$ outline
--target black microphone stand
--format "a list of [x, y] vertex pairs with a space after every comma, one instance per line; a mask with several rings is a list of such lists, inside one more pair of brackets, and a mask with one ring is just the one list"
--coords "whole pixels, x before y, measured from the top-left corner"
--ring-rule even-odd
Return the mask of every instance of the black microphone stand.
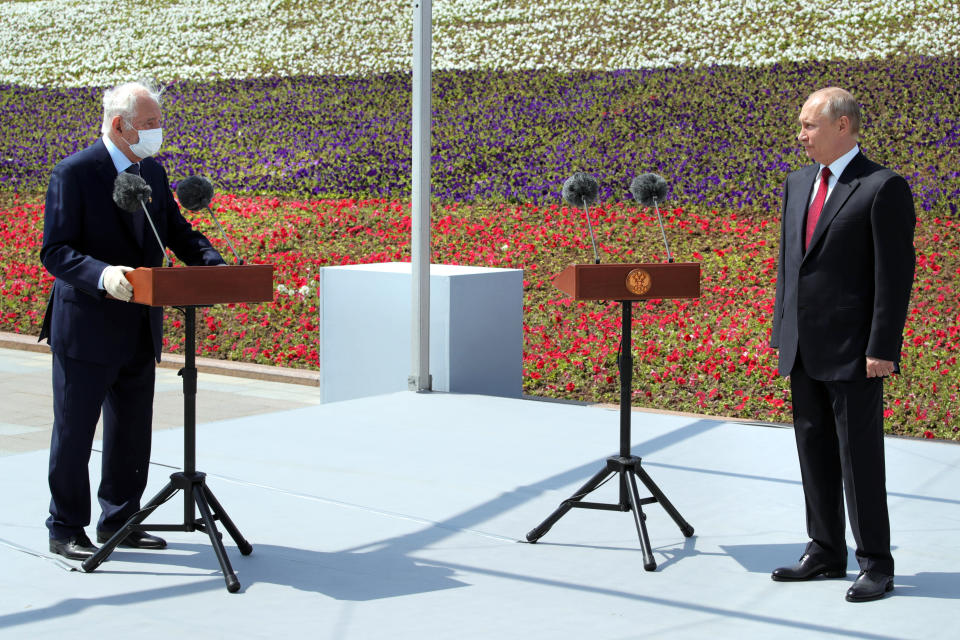
[[674, 259], [671, 253], [662, 221], [662, 218], [659, 209], [657, 199], [655, 196], [653, 199], [653, 203], [656, 211], [658, 222], [662, 235], [663, 242], [666, 249], [669, 264], [670, 263], [674, 263]]
[[[205, 473], [196, 470], [196, 416], [197, 370], [195, 362], [196, 306], [176, 307], [185, 314], [185, 328], [184, 365], [177, 374], [183, 378], [184, 410], [184, 467], [182, 472], [172, 473], [169, 481], [160, 492], [135, 514], [92, 556], [81, 564], [85, 572], [93, 572], [132, 531], [200, 531], [207, 534], [220, 565], [229, 592], [234, 593], [240, 589], [240, 584], [226, 554], [221, 535], [216, 528], [215, 521], [219, 520], [235, 542], [242, 555], [247, 556], [253, 551], [252, 546], [242, 535], [205, 482]], [[167, 501], [180, 489], [184, 492], [183, 524], [145, 526], [141, 524], [155, 509]], [[196, 518], [195, 506], [200, 513], [200, 519]]]
[[235, 258], [236, 265], [242, 265], [246, 263], [237, 253], [229, 236], [224, 229], [212, 208], [207, 205], [206, 208], [213, 218], [230, 249]]
[[[252, 547], [237, 528], [205, 482], [205, 474], [196, 470], [196, 415], [197, 371], [195, 363], [196, 351], [196, 310], [200, 305], [174, 306], [185, 315], [185, 336], [184, 367], [177, 373], [183, 378], [184, 410], [184, 470], [170, 475], [170, 480], [160, 492], [138, 511], [95, 553], [81, 564], [84, 572], [93, 572], [132, 531], [199, 531], [207, 533], [222, 570], [228, 591], [234, 593], [240, 589], [240, 584], [225, 552], [221, 536], [214, 522], [220, 520], [237, 545], [242, 555], [250, 555]], [[166, 502], [179, 490], [184, 490], [183, 524], [146, 526], [141, 524], [155, 509]], [[135, 194], [160, 249], [165, 267], [173, 266], [141, 194]], [[123, 198], [117, 202], [119, 206], [133, 214], [137, 208]], [[143, 183], [148, 196], [149, 188], [138, 175], [136, 179]], [[195, 506], [200, 513], [200, 519], [196, 518]]]
[[146, 204], [142, 198], [139, 201], [150, 227], [163, 255], [164, 266], [168, 267], [172, 267], [172, 261], [167, 253], [161, 240], [155, 225], [148, 211]]
[[600, 260], [598, 252], [593, 228], [589, 213], [589, 207], [585, 199], [583, 204], [585, 216], [587, 222], [591, 240], [592, 248], [594, 256], [594, 264], [600, 264]]
[[[694, 529], [683, 517], [642, 467], [642, 459], [631, 454], [631, 422], [633, 367], [632, 344], [632, 300], [618, 300], [622, 307], [621, 348], [618, 360], [620, 383], [620, 454], [606, 459], [606, 465], [570, 497], [562, 502], [556, 510], [525, 536], [528, 542], [535, 543], [552, 528], [554, 524], [573, 508], [578, 508], [632, 512], [641, 544], [645, 571], [653, 571], [657, 568], [645, 524], [646, 516], [642, 509], [645, 504], [659, 503], [675, 522], [685, 537], [692, 537]], [[619, 477], [619, 500], [616, 504], [582, 501], [586, 496], [605, 483], [613, 474]], [[667, 252], [669, 264], [675, 262], [671, 254], [655, 197], [653, 203], [657, 210], [658, 220]], [[640, 499], [636, 478], [641, 481], [650, 493], [651, 497]], [[635, 193], [638, 200], [644, 200]]]
[[[642, 467], [640, 457], [631, 455], [631, 423], [633, 363], [632, 350], [632, 300], [622, 300], [622, 318], [621, 353], [618, 361], [620, 382], [620, 446], [619, 455], [608, 458], [605, 466], [569, 498], [563, 501], [557, 509], [539, 525], [526, 535], [527, 542], [535, 543], [552, 528], [555, 523], [573, 508], [621, 511], [632, 511], [641, 544], [645, 571], [655, 571], [657, 564], [653, 555], [645, 523], [646, 517], [642, 509], [643, 504], [659, 503], [676, 523], [685, 537], [692, 537], [694, 529], [683, 517]], [[614, 474], [620, 477], [619, 500], [616, 504], [592, 502], [584, 502], [583, 498], [606, 482]], [[635, 478], [640, 478], [652, 497], [640, 499]]]

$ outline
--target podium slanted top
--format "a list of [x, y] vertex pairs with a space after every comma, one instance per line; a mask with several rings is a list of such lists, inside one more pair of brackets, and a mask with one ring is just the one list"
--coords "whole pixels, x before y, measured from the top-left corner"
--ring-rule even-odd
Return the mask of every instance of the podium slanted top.
[[261, 265], [235, 265], [138, 268], [125, 274], [127, 279], [134, 287], [132, 302], [153, 306], [206, 306], [225, 303], [264, 302], [273, 300], [273, 264]]
[[553, 285], [577, 300], [627, 300], [693, 298], [700, 297], [700, 263], [635, 263], [631, 264], [572, 264], [554, 277]]

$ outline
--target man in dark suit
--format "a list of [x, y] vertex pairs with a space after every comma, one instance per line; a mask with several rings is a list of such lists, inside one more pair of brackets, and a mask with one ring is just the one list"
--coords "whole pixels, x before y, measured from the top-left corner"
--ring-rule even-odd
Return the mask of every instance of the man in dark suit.
[[[97, 541], [104, 542], [137, 511], [146, 485], [150, 451], [155, 362], [161, 360], [162, 310], [131, 303], [133, 289], [123, 274], [138, 266], [161, 266], [164, 253], [143, 213], [131, 215], [112, 202], [113, 183], [120, 172], [138, 173], [153, 190], [147, 207], [161, 242], [189, 265], [211, 265], [224, 263], [209, 241], [183, 218], [170, 190], [165, 170], [152, 158], [162, 141], [160, 95], [153, 87], [130, 82], [105, 92], [102, 139], [59, 163], [53, 170], [47, 192], [41, 261], [55, 279], [39, 338], [48, 340], [53, 352], [53, 386], [54, 420], [49, 463], [50, 515], [47, 521], [51, 551], [72, 559], [84, 559], [97, 551], [83, 530], [91, 521], [91, 499], [87, 467], [96, 426], [102, 409], [103, 419], [102, 473], [98, 496], [102, 511], [97, 527]], [[164, 539], [135, 531], [121, 544], [139, 548], [164, 548]]]
[[890, 530], [886, 499], [883, 433], [883, 378], [897, 372], [915, 265], [913, 242], [915, 214], [911, 191], [903, 177], [867, 159], [856, 144], [861, 118], [858, 103], [847, 91], [831, 87], [812, 93], [801, 110], [799, 140], [814, 163], [789, 175], [784, 184], [781, 240], [771, 346], [779, 349], [779, 370], [791, 383], [795, 432], [805, 498], [809, 542], [798, 564], [773, 570], [772, 580], [787, 581], [845, 577], [847, 561], [844, 513], [845, 494], [861, 572], [845, 596], [848, 601], [877, 600], [893, 589], [894, 562], [890, 550]]

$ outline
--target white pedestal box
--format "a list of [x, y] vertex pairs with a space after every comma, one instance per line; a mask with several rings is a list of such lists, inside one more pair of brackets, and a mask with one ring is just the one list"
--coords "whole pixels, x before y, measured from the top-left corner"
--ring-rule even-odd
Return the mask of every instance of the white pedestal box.
[[[411, 264], [398, 262], [322, 268], [319, 284], [320, 370], [322, 401], [329, 402], [406, 390], [411, 369]], [[523, 302], [523, 270], [433, 264], [430, 268], [430, 370], [433, 390], [513, 397], [522, 396]]]

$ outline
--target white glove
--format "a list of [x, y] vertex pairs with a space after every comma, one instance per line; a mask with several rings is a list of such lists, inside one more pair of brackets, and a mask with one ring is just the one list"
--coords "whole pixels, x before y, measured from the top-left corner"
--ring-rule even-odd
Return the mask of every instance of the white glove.
[[124, 276], [125, 273], [134, 270], [130, 267], [124, 266], [107, 266], [102, 273], [104, 288], [108, 294], [117, 299], [128, 302], [131, 298], [134, 290], [132, 285]]

